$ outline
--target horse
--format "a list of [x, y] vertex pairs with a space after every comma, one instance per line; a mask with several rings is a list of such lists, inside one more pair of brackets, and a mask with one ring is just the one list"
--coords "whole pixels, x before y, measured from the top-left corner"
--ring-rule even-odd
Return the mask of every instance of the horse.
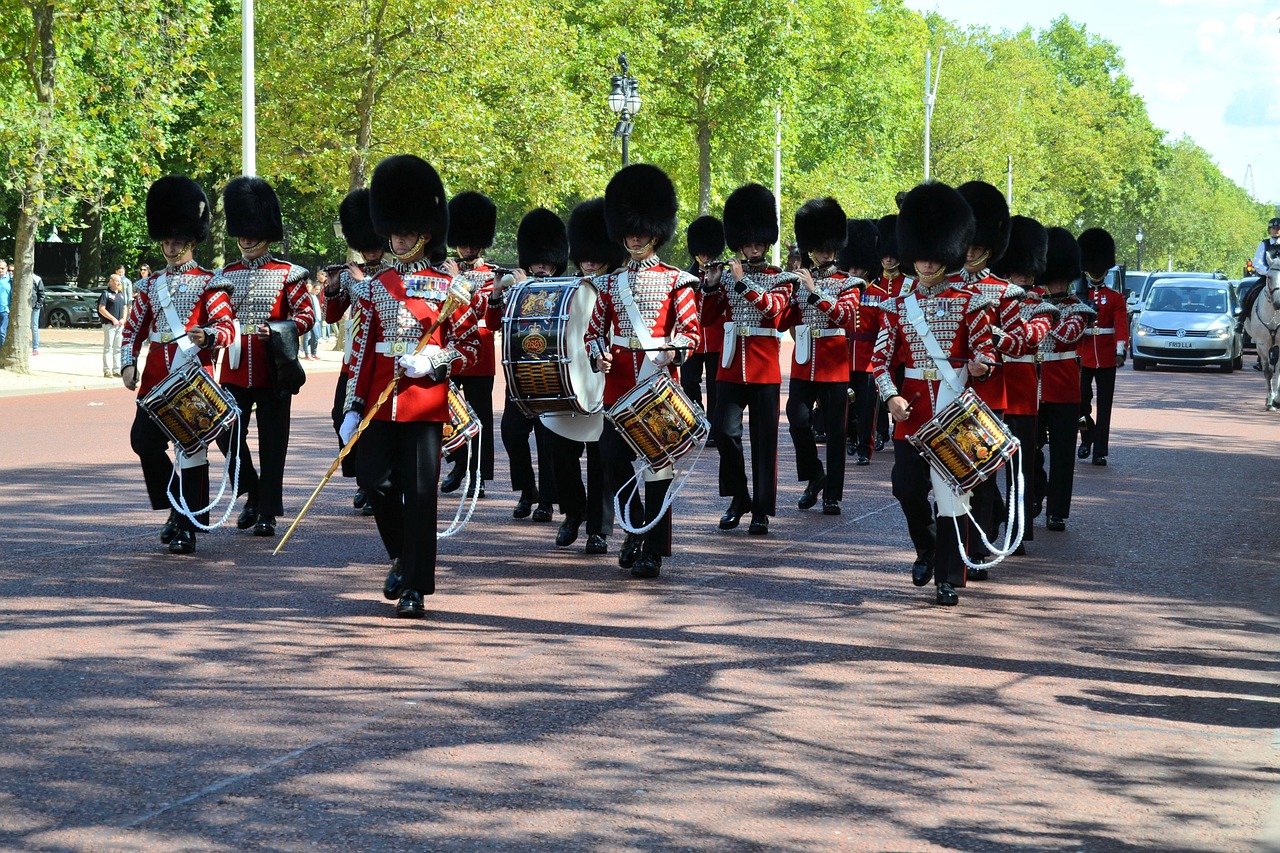
[[1280, 360], [1280, 265], [1273, 264], [1269, 268], [1264, 285], [1254, 291], [1252, 305], [1248, 306], [1244, 322], [1245, 329], [1253, 339], [1262, 365], [1267, 387], [1266, 411], [1273, 412], [1280, 408], [1280, 370], [1277, 365]]

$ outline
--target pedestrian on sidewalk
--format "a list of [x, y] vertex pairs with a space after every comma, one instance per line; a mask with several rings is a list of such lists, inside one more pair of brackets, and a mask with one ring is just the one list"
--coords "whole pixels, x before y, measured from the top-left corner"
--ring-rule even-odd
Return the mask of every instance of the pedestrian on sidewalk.
[[45, 287], [42, 279], [39, 275], [33, 274], [32, 279], [31, 305], [32, 311], [32, 321], [31, 325], [32, 335], [32, 355], [39, 355], [39, 341], [40, 320], [46, 297]]
[[[322, 324], [317, 322], [306, 335], [304, 339], [304, 358], [312, 360], [319, 360], [318, 349]], [[323, 317], [319, 286], [313, 282], [308, 285], [308, 298], [315, 316]]]
[[0, 258], [0, 347], [3, 347], [7, 337], [12, 286], [12, 276], [8, 263]]
[[122, 335], [127, 313], [127, 301], [122, 289], [121, 277], [117, 274], [111, 274], [108, 284], [108, 290], [103, 292], [99, 298], [97, 308], [102, 323], [103, 335], [103, 371], [106, 378], [121, 376], [121, 355]]

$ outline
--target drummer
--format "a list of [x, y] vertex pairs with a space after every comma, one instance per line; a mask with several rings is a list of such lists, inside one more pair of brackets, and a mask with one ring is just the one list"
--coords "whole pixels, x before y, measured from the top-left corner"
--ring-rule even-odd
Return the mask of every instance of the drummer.
[[[614, 517], [612, 494], [606, 491], [599, 439], [583, 441], [558, 433], [557, 421], [548, 422], [545, 444], [555, 480], [555, 490], [565, 517], [556, 536], [557, 547], [568, 547], [577, 541], [584, 520], [587, 534], [585, 553], [596, 555], [608, 553], [607, 537], [612, 530]], [[609, 240], [605, 221], [603, 196], [579, 203], [571, 212], [568, 222], [569, 256], [584, 277], [607, 275], [623, 265], [626, 256], [622, 246]], [[580, 463], [585, 448], [587, 459], [587, 480], [584, 488]], [[575, 417], [570, 422], [583, 420]]]
[[[212, 374], [214, 346], [227, 346], [234, 336], [234, 319], [227, 286], [193, 261], [193, 247], [209, 235], [210, 207], [203, 189], [188, 177], [172, 174], [156, 181], [147, 193], [146, 212], [149, 236], [160, 242], [167, 264], [164, 270], [136, 283], [134, 302], [122, 335], [122, 374], [124, 386], [144, 397], [186, 359], [197, 358], [205, 370]], [[159, 538], [171, 553], [186, 554], [195, 552], [195, 521], [208, 525], [208, 512], [197, 514], [194, 520], [172, 507], [179, 495], [193, 512], [209, 505], [208, 457], [202, 452], [191, 458], [179, 456], [182, 479], [173, 478], [173, 465], [165, 452], [170, 439], [141, 407], [137, 409], [131, 432], [131, 447], [139, 457], [152, 510], [171, 510]], [[144, 371], [140, 374], [137, 362], [143, 343], [150, 342]], [[181, 482], [180, 496], [175, 483]]]
[[[902, 263], [918, 277], [912, 291], [881, 302], [881, 325], [871, 366], [880, 396], [897, 425], [894, 437], [893, 493], [901, 505], [916, 552], [911, 581], [918, 587], [935, 578], [937, 604], [958, 605], [957, 588], [965, 586], [965, 566], [961, 552], [966, 546], [969, 523], [962, 500], [957, 500], [940, 476], [934, 472], [907, 439], [925, 426], [944, 405], [963, 391], [970, 378], [980, 381], [991, 374], [995, 360], [990, 322], [991, 303], [987, 297], [963, 286], [962, 269], [975, 233], [975, 218], [967, 202], [956, 190], [941, 182], [927, 182], [910, 191], [903, 201], [897, 221], [897, 240]], [[901, 389], [895, 384], [892, 368], [899, 363], [906, 365]], [[939, 509], [936, 517], [928, 499], [931, 485]]]
[[[546, 447], [547, 429], [538, 418], [526, 416], [508, 393], [501, 423], [502, 442], [509, 460], [512, 489], [521, 495], [512, 514], [513, 518], [520, 519], [532, 516], [533, 522], [551, 522], [556, 495], [550, 455]], [[511, 276], [517, 285], [531, 278], [562, 276], [567, 268], [569, 247], [564, 223], [556, 214], [544, 208], [536, 208], [525, 215], [517, 230], [518, 267]], [[491, 300], [495, 307], [503, 305], [507, 296], [500, 284], [495, 286]], [[530, 432], [534, 438], [538, 461], [536, 477], [529, 442]]]
[[[595, 280], [601, 292], [588, 328], [587, 343], [600, 370], [607, 374], [603, 401], [606, 409], [647, 378], [663, 370], [675, 381], [675, 369], [685, 353], [695, 350], [701, 337], [693, 288], [697, 278], [661, 261], [656, 253], [675, 233], [678, 204], [674, 185], [662, 170], [650, 164], [635, 164], [618, 171], [606, 187], [604, 210], [608, 239], [624, 247], [630, 259], [623, 269]], [[646, 477], [643, 503], [636, 494], [629, 517], [645, 519], [641, 527], [653, 526], [644, 536], [628, 535], [619, 555], [619, 564], [637, 578], [656, 578], [660, 573], [663, 557], [671, 555], [671, 515], [665, 501], [671, 484], [668, 467], [657, 476]], [[600, 441], [607, 493], [613, 496], [631, 478], [634, 453], [607, 418]]]

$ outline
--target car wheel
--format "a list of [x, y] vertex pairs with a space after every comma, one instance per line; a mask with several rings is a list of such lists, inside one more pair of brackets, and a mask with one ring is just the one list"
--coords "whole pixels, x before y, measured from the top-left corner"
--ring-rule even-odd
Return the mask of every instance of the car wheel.
[[50, 312], [48, 316], [48, 327], [59, 329], [71, 327], [71, 319], [69, 313], [64, 309], [59, 308]]
[[1145, 371], [1148, 367], [1150, 363], [1147, 359], [1136, 357], [1132, 357], [1132, 369], [1136, 371]]
[[1239, 355], [1232, 361], [1232, 365], [1234, 370], [1243, 370], [1243, 354]]
[[1219, 368], [1220, 372], [1229, 374], [1232, 373], [1235, 368], [1235, 364], [1234, 360], [1228, 360], [1219, 364]]

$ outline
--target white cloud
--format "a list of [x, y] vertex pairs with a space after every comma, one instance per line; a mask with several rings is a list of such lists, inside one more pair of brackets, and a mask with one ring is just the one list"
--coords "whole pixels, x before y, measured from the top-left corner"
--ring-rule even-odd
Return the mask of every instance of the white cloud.
[[1196, 37], [1199, 48], [1202, 53], [1214, 54], [1218, 52], [1219, 45], [1227, 30], [1226, 24], [1222, 21], [1217, 19], [1207, 19], [1201, 23], [1196, 32]]

